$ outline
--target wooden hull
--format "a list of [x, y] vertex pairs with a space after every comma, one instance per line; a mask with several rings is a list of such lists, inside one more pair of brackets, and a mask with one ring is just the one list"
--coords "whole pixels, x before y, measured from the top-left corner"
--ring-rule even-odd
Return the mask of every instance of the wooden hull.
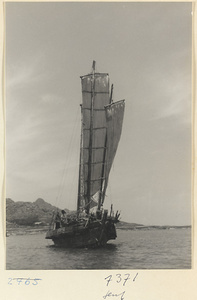
[[104, 223], [104, 224], [98, 221], [95, 221], [89, 224], [83, 223], [82, 224], [78, 223], [73, 225], [69, 225], [56, 229], [52, 229], [48, 231], [46, 235], [46, 239], [52, 239], [55, 245], [62, 247], [72, 247], [76, 248], [83, 247], [101, 247], [106, 244], [108, 240], [115, 239], [117, 235], [116, 234], [116, 229], [114, 223], [108, 221]]

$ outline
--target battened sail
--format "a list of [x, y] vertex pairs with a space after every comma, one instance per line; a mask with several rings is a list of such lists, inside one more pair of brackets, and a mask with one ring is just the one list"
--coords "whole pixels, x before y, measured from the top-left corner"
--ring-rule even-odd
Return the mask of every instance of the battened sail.
[[93, 197], [100, 198], [100, 193], [102, 188], [104, 177], [104, 167], [106, 147], [106, 123], [105, 106], [109, 104], [109, 77], [107, 73], [94, 73], [94, 67], [92, 73], [81, 77], [82, 87], [82, 103], [81, 107], [82, 119], [81, 149], [80, 170], [79, 196], [78, 203], [78, 208], [86, 206], [86, 211], [89, 211], [90, 203], [94, 201]]
[[[124, 113], [125, 106], [125, 102], [126, 101], [122, 100], [121, 101], [115, 102], [105, 107], [106, 113], [107, 134], [106, 152], [105, 163], [105, 181], [104, 186], [103, 193], [105, 196], [105, 194], [107, 187], [109, 175], [113, 162], [117, 149], [119, 141], [121, 136], [122, 128]], [[104, 201], [104, 197], [103, 196], [102, 202]]]
[[103, 202], [108, 180], [109, 174], [117, 148], [121, 133], [124, 110], [124, 100], [115, 103], [111, 103], [111, 98], [109, 94], [109, 77], [107, 73], [95, 73], [95, 64], [93, 61], [93, 68], [92, 73], [81, 77], [82, 89], [82, 100], [81, 111], [82, 119], [81, 142], [80, 159], [79, 182], [78, 205], [78, 209], [85, 208], [87, 213], [93, 205], [98, 205], [98, 209]]

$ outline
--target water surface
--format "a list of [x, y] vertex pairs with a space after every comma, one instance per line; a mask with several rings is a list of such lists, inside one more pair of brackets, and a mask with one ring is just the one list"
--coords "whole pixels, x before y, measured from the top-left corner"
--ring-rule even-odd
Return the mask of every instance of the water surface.
[[127, 230], [117, 229], [118, 238], [114, 241], [109, 241], [105, 248], [95, 249], [65, 249], [55, 247], [52, 241], [45, 239], [45, 233], [41, 233], [21, 235], [11, 235], [6, 239], [7, 245], [7, 263], [6, 268], [13, 270], [59, 270], [63, 269], [66, 270], [71, 269], [75, 270], [96, 269], [187, 269], [191, 268], [191, 228], [175, 229], [153, 229]]

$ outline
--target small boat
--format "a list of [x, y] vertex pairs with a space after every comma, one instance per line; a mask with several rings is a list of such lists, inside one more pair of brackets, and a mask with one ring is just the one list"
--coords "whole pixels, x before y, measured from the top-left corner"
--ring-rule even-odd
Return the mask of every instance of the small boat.
[[111, 168], [116, 152], [121, 135], [125, 104], [125, 99], [114, 103], [112, 98], [113, 86], [109, 87], [109, 75], [106, 73], [97, 73], [95, 70], [95, 61], [93, 61], [92, 72], [89, 74], [81, 76], [82, 90], [81, 119], [81, 128], [80, 151], [78, 188], [78, 198], [76, 202], [77, 210], [71, 214], [66, 213], [64, 210], [56, 212], [53, 217], [48, 231], [46, 235], [46, 239], [52, 239], [55, 245], [63, 247], [100, 247], [106, 245], [108, 240], [116, 239], [117, 235], [115, 225], [119, 220], [120, 212], [114, 213], [112, 204], [109, 211], [103, 207]]

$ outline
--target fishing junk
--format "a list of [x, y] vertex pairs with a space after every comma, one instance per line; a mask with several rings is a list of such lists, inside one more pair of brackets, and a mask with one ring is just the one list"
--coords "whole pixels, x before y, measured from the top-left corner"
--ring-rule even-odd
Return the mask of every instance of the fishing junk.
[[95, 61], [93, 61], [92, 72], [86, 76], [81, 76], [82, 90], [81, 119], [81, 130], [80, 153], [78, 192], [77, 208], [76, 212], [69, 215], [65, 215], [65, 211], [57, 212], [53, 218], [50, 228], [46, 235], [46, 239], [52, 239], [55, 245], [66, 247], [95, 247], [104, 246], [108, 241], [117, 237], [115, 225], [119, 220], [119, 213], [114, 214], [112, 206], [110, 211], [103, 209], [106, 191], [108, 184], [109, 175], [121, 135], [125, 104], [124, 100], [113, 102], [112, 98], [113, 86], [109, 89], [109, 75], [106, 73], [99, 73], [95, 72]]

